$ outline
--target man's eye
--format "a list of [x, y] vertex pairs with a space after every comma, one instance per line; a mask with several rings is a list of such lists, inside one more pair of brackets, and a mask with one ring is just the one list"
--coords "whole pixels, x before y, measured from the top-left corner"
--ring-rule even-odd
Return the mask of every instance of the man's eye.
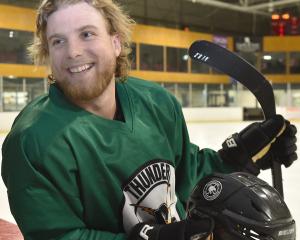
[[57, 40], [53, 40], [52, 43], [53, 46], [60, 44], [64, 41], [60, 39], [55, 39]]
[[82, 34], [84, 38], [88, 38], [94, 35], [92, 32], [83, 32]]

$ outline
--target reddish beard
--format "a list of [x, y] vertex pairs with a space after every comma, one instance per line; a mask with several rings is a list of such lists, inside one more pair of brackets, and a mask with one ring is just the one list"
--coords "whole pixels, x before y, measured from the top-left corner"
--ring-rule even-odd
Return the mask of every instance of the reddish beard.
[[63, 92], [66, 97], [73, 102], [83, 101], [85, 102], [94, 99], [102, 94], [113, 79], [116, 68], [116, 58], [109, 63], [102, 63], [107, 66], [100, 72], [97, 72], [97, 77], [93, 79], [89, 82], [85, 84], [80, 81], [73, 82], [67, 79], [60, 81], [56, 81], [58, 86]]

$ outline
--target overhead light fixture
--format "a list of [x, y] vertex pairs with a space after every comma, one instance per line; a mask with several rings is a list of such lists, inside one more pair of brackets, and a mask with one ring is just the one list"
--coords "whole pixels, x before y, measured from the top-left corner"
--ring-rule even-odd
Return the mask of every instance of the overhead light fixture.
[[290, 15], [287, 13], [283, 14], [281, 17], [283, 18], [281, 19], [288, 20], [290, 19]]
[[271, 16], [272, 20], [279, 20], [280, 19], [280, 15], [278, 14], [272, 14], [272, 18]]
[[13, 38], [14, 36], [14, 31], [10, 31], [9, 34], [9, 38]]
[[264, 55], [263, 58], [264, 60], [269, 61], [272, 59], [271, 55]]
[[184, 54], [186, 55], [183, 55], [182, 59], [185, 61], [187, 61], [189, 57], [188, 54]]

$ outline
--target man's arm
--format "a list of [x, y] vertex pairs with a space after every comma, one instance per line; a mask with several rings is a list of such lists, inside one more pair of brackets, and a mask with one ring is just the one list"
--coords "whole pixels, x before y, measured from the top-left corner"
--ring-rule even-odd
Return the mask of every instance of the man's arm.
[[193, 188], [197, 183], [202, 178], [215, 172], [228, 173], [232, 172], [236, 170], [234, 166], [230, 165], [222, 160], [217, 152], [211, 149], [205, 148], [200, 150], [199, 147], [190, 142], [189, 136], [186, 124], [182, 110], [180, 105], [174, 97], [172, 97], [174, 109], [175, 130], [174, 128], [175, 135], [174, 136], [176, 156], [176, 167], [175, 165], [176, 173], [176, 191], [179, 198], [185, 204]]
[[44, 185], [39, 188], [32, 186], [9, 194], [9, 201], [12, 213], [16, 220], [25, 239], [36, 240], [45, 239], [43, 240], [52, 239], [63, 240], [67, 239], [86, 240], [108, 240], [112, 239], [117, 240], [121, 240], [126, 239], [124, 233], [113, 233], [106, 231], [98, 230], [89, 228], [83, 221], [81, 214], [82, 212], [77, 212], [73, 209], [79, 209], [83, 212], [81, 205], [81, 200], [70, 196], [68, 199], [64, 199], [59, 192], [54, 189], [54, 186], [46, 186]]
[[[82, 202], [78, 185], [78, 177], [76, 173], [76, 162], [71, 160], [71, 154], [65, 153], [69, 150], [67, 146], [60, 147], [56, 155], [51, 150], [51, 154], [42, 154], [43, 158], [38, 158], [40, 149], [37, 147], [38, 143], [33, 136], [25, 133], [25, 137], [8, 137], [3, 145], [2, 175], [4, 182], [7, 187], [9, 200], [11, 211], [21, 231], [24, 236], [25, 240], [56, 239], [63, 240], [67, 239], [82, 240], [106, 240], [113, 239], [122, 240], [126, 238], [124, 233], [114, 233], [98, 229], [93, 229], [86, 224], [84, 220], [84, 215], [85, 211]], [[44, 166], [48, 160], [52, 165], [46, 169]], [[55, 166], [55, 161], [61, 164]], [[62, 156], [58, 160], [58, 155]], [[66, 156], [70, 156], [69, 161]], [[51, 175], [53, 171], [56, 175]], [[99, 218], [99, 222], [104, 220]], [[48, 168], [52, 168], [51, 172]]]

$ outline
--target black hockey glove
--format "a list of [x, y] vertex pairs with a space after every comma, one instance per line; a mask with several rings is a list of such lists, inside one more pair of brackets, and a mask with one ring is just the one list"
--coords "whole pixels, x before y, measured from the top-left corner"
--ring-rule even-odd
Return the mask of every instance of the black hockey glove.
[[212, 233], [214, 226], [214, 221], [210, 218], [202, 218], [204, 219], [190, 220], [183, 220], [178, 222], [167, 224], [154, 224], [140, 223], [133, 227], [128, 237], [128, 240], [169, 240], [167, 239], [174, 240], [208, 240], [212, 239]]
[[219, 154], [224, 161], [236, 167], [240, 171], [246, 171], [256, 175], [258, 175], [261, 169], [266, 169], [271, 167], [271, 162], [275, 160], [288, 167], [297, 159], [296, 148], [296, 127], [292, 125], [280, 115], [277, 115], [272, 118], [260, 123], [258, 122], [253, 123], [248, 126], [239, 133], [235, 133], [224, 141], [222, 145], [222, 149], [219, 150]]
[[[271, 151], [275, 160], [279, 162], [285, 166], [285, 167], [289, 167], [298, 157], [296, 152], [297, 148], [296, 144], [297, 138], [296, 139], [297, 128], [288, 121], [286, 119], [285, 124], [286, 127], [284, 131], [276, 140], [271, 146]], [[266, 161], [260, 160], [262, 161], [257, 161], [257, 164], [259, 168], [264, 170], [269, 168], [272, 166], [271, 165], [270, 161]]]

